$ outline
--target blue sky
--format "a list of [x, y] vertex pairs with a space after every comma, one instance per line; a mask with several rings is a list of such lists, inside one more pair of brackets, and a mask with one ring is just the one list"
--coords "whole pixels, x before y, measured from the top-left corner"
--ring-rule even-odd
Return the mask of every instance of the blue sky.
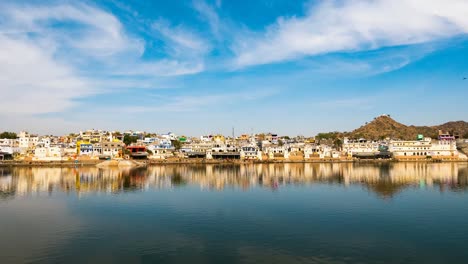
[[196, 136], [209, 133], [230, 133], [233, 126], [237, 134], [268, 131], [292, 135], [311, 135], [330, 130], [349, 131], [381, 114], [391, 114], [396, 120], [406, 124], [433, 125], [448, 121], [468, 119], [468, 80], [463, 80], [468, 74], [468, 2], [464, 0], [289, 1], [285, 0], [229, 1], [225, 0], [149, 1], [127, 0], [85, 1], [0, 1], [0, 130], [26, 130], [39, 133], [66, 133], [92, 128], [115, 130], [133, 129], [160, 132], [173, 131], [177, 133]]

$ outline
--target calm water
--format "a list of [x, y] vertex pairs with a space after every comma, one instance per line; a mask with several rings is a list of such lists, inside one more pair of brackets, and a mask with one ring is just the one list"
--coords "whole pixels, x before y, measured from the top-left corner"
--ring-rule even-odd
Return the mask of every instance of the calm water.
[[468, 165], [452, 163], [398, 163], [384, 165], [328, 164], [245, 165], [167, 166], [130, 170], [82, 168], [0, 168], [0, 263], [256, 263], [468, 263]]

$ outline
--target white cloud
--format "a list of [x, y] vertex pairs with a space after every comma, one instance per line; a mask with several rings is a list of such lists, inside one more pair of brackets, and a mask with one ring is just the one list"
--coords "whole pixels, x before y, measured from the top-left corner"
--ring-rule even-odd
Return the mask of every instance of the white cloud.
[[348, 52], [370, 50], [385, 47], [403, 45], [418, 44], [455, 36], [461, 34], [468, 33], [468, 1], [464, 0], [377, 0], [373, 1], [363, 0], [352, 0], [348, 1], [324, 1], [315, 6], [310, 4], [307, 14], [303, 17], [280, 17], [275, 24], [268, 27], [264, 33], [255, 33], [243, 34], [239, 36], [232, 47], [236, 57], [234, 65], [238, 68], [254, 65], [273, 63], [304, 57], [335, 52]]
[[394, 71], [404, 67], [412, 62], [418, 60], [436, 50], [441, 45], [419, 45], [416, 47], [412, 46], [393, 48], [362, 53], [358, 56], [348, 56], [340, 54], [316, 57], [316, 56], [301, 60], [298, 64], [306, 68], [306, 72], [311, 73], [317, 73], [321, 76], [329, 76], [335, 78], [345, 76], [371, 76]]
[[85, 80], [76, 76], [71, 68], [54, 61], [52, 54], [45, 52], [36, 46], [24, 40], [10, 38], [0, 35], [0, 90], [1, 94], [0, 99], [0, 112], [12, 114], [15, 113], [43, 113], [59, 111], [73, 105], [72, 99], [91, 94], [92, 92], [87, 85]]
[[[144, 43], [139, 39], [128, 37], [125, 33], [122, 25], [118, 19], [113, 15], [93, 7], [81, 4], [74, 5], [40, 6], [2, 6], [3, 10], [1, 14], [10, 20], [2, 26], [2, 31], [7, 30], [11, 32], [22, 33], [36, 33], [39, 39], [48, 38], [52, 38], [57, 41], [57, 45], [79, 49], [82, 55], [87, 55], [97, 57], [111, 56], [120, 53], [130, 52], [140, 54], [144, 51]], [[72, 27], [57, 27], [53, 25], [56, 21], [74, 23]]]
[[[143, 40], [128, 34], [119, 20], [112, 14], [93, 6], [82, 4], [35, 5], [9, 2], [0, 4], [0, 111], [11, 114], [34, 114], [60, 112], [77, 105], [76, 99], [95, 94], [109, 92], [109, 89], [144, 87], [154, 88], [157, 77], [193, 74], [204, 70], [203, 60], [189, 60], [180, 53], [173, 57], [169, 54], [158, 60], [141, 60], [146, 45]], [[183, 30], [177, 29], [171, 39], [183, 52], [196, 50], [196, 55], [206, 51], [201, 41], [182, 34]], [[109, 75], [123, 75], [118, 83], [108, 81]], [[152, 77], [135, 80], [132, 75]], [[166, 31], [166, 38], [172, 32]]]
[[166, 43], [166, 48], [169, 54], [176, 58], [180, 58], [185, 60], [189, 58], [200, 58], [207, 54], [211, 49], [210, 44], [201, 37], [194, 32], [180, 25], [171, 27], [168, 21], [160, 20], [153, 23], [152, 27], [160, 36]]
[[[207, 21], [210, 27], [212, 33], [215, 37], [219, 39], [220, 37], [220, 32], [221, 26], [220, 19], [216, 11], [209, 5], [204, 1], [202, 0], [194, 0], [193, 5], [196, 11], [197, 11], [202, 15], [203, 19]], [[216, 4], [218, 8], [221, 6], [221, 1], [217, 1]]]

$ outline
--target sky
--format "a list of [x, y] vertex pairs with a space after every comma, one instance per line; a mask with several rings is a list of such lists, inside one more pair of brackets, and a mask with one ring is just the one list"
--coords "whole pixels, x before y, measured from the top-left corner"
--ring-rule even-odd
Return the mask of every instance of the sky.
[[171, 132], [194, 136], [217, 133], [231, 135], [233, 127], [236, 134], [270, 132], [286, 135], [312, 136], [319, 132], [352, 130], [382, 114], [389, 114], [400, 123], [418, 125], [434, 125], [456, 120], [468, 120], [468, 71], [468, 0], [353, 0], [307, 1], [295, 0], [186, 0], [168, 1], [104, 0], [100, 1], [2, 0], [0, 4], [0, 131], [26, 131], [43, 134], [64, 134], [89, 129], [118, 130], [140, 130], [159, 133]]

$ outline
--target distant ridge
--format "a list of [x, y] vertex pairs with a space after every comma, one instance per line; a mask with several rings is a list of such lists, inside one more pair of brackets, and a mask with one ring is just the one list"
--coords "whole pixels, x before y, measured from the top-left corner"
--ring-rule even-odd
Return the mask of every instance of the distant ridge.
[[453, 134], [459, 135], [461, 137], [466, 137], [468, 134], [468, 122], [462, 121], [453, 121], [435, 126], [414, 126], [412, 125], [408, 126], [400, 123], [391, 118], [389, 115], [382, 115], [371, 121], [349, 133], [344, 133], [344, 136], [355, 138], [365, 138], [374, 140], [388, 138], [410, 140], [415, 139], [418, 134], [421, 134], [433, 138], [437, 138], [439, 130], [447, 131]]

